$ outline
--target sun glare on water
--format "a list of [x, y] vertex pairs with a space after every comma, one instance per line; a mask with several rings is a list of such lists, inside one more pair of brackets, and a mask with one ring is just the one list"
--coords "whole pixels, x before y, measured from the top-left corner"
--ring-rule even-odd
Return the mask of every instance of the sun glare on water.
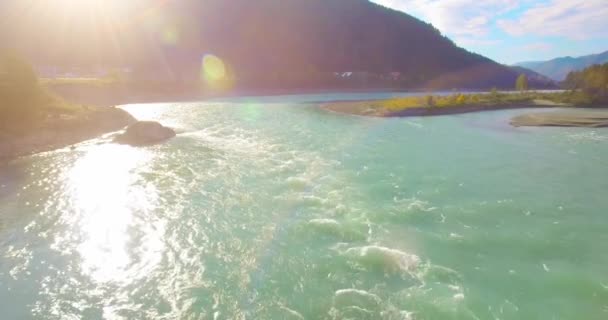
[[[132, 274], [128, 270], [132, 262], [127, 246], [132, 240], [128, 229], [137, 224], [137, 210], [150, 207], [155, 197], [155, 193], [142, 187], [132, 187], [138, 182], [132, 171], [138, 167], [145, 166], [151, 155], [143, 150], [117, 145], [104, 145], [95, 147], [76, 162], [70, 173], [70, 181], [72, 200], [77, 210], [76, 223], [81, 240], [77, 249], [82, 259], [81, 268], [93, 279], [100, 282], [119, 281], [136, 278], [138, 274]], [[146, 235], [145, 252], [146, 267], [154, 267], [160, 242], [158, 232], [163, 228], [158, 226], [157, 230]]]

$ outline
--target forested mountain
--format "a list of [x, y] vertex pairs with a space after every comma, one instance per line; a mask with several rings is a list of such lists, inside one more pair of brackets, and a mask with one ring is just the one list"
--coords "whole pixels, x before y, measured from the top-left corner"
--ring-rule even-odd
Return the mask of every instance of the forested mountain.
[[[0, 35], [2, 43], [23, 50], [37, 65], [128, 66], [144, 77], [167, 77], [187, 81], [197, 79], [202, 55], [213, 54], [222, 59], [238, 87], [331, 87], [340, 86], [385, 87], [470, 88], [513, 87], [519, 73], [482, 56], [469, 52], [457, 46], [432, 26], [407, 14], [380, 6], [365, 0], [228, 0], [132, 1], [128, 5], [112, 0], [94, 10], [83, 11], [70, 20], [62, 20], [50, 12], [46, 1], [4, 0], [0, 6], [1, 21]], [[545, 85], [532, 79], [531, 86]]]
[[602, 53], [578, 57], [562, 57], [546, 61], [526, 62], [519, 63], [516, 65], [530, 69], [549, 77], [557, 81], [565, 80], [566, 76], [572, 71], [579, 71], [595, 64], [602, 64], [608, 62], [608, 51]]

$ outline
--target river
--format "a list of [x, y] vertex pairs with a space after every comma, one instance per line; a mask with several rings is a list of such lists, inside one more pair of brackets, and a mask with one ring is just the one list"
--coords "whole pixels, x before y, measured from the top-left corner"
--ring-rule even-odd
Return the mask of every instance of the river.
[[114, 145], [99, 139], [69, 148], [22, 158], [0, 167], [0, 319], [574, 319], [608, 319], [608, 130], [598, 129], [556, 128], [512, 128], [508, 119], [527, 110], [512, 110], [421, 118], [368, 118], [331, 113], [318, 108], [321, 101], [384, 97], [378, 94], [335, 94], [219, 99], [202, 102], [129, 105], [123, 107], [140, 119], [158, 120], [179, 130], [178, 136], [165, 144], [142, 148]]

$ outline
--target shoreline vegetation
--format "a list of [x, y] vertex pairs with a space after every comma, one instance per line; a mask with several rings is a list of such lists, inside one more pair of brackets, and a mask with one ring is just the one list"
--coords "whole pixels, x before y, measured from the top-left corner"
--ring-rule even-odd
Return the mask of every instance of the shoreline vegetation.
[[444, 96], [429, 95], [422, 97], [409, 97], [367, 101], [347, 101], [327, 103], [321, 106], [322, 109], [333, 112], [360, 116], [383, 117], [414, 117], [448, 115], [477, 112], [513, 109], [544, 108], [569, 108], [569, 110], [518, 115], [511, 120], [510, 124], [517, 127], [526, 126], [552, 126], [575, 127], [608, 127], [608, 110], [602, 102], [598, 102], [592, 97], [582, 91], [542, 92], [516, 92], [502, 93], [494, 90], [490, 93], [470, 94], [455, 94]]
[[566, 92], [554, 93], [543, 92], [507, 93], [493, 91], [489, 93], [467, 94], [455, 94], [442, 96], [432, 95], [397, 98], [367, 101], [343, 101], [323, 104], [322, 108], [330, 111], [362, 116], [387, 117], [433, 116], [508, 109], [529, 108], [573, 107], [578, 99], [582, 98], [579, 94]]
[[0, 161], [8, 160], [23, 156], [65, 147], [100, 136], [104, 134], [120, 130], [129, 125], [135, 123], [136, 119], [124, 110], [113, 107], [93, 107], [68, 102], [52, 92], [41, 83], [30, 65], [18, 56], [10, 53], [2, 53], [0, 57]]
[[[199, 99], [205, 97], [199, 89], [187, 87], [166, 87], [161, 85], [151, 86], [145, 83], [133, 83], [126, 85], [115, 79], [59, 79], [51, 80], [38, 78], [31, 65], [17, 55], [9, 53], [0, 53], [0, 161], [65, 147], [123, 129], [138, 121], [127, 112], [119, 108], [106, 106], [139, 101], [159, 101], [165, 99]], [[335, 112], [364, 116], [387, 117], [430, 116], [518, 108], [569, 108], [605, 105], [608, 100], [607, 87], [608, 64], [601, 66], [595, 66], [568, 76], [569, 90], [557, 92], [528, 91], [528, 82], [524, 75], [518, 78], [516, 85], [518, 92], [500, 92], [495, 89], [487, 93], [415, 96], [369, 101], [350, 101], [326, 103], [321, 108]], [[596, 111], [590, 114], [579, 110], [567, 113], [553, 114], [546, 113], [518, 116], [511, 121], [514, 126], [584, 126], [593, 127], [608, 126], [608, 111]], [[160, 140], [174, 136], [174, 132], [157, 124], [149, 124], [136, 136], [143, 136], [143, 142], [147, 139]], [[68, 97], [72, 102], [68, 102], [59, 96]]]
[[[427, 95], [423, 97], [408, 97], [369, 101], [353, 101], [328, 103], [321, 106], [324, 110], [362, 116], [387, 117], [430, 116], [506, 109], [529, 108], [572, 108], [568, 112], [535, 114], [519, 116], [512, 120], [511, 124], [515, 126], [567, 126], [604, 127], [608, 126], [608, 63], [601, 65], [594, 65], [583, 70], [570, 73], [562, 85], [568, 90], [557, 92], [528, 91], [528, 81], [525, 75], [520, 75], [515, 84], [517, 92], [499, 92], [495, 89], [488, 93], [474, 94], [464, 94], [460, 93], [444, 96]], [[604, 110], [581, 110], [581, 108], [591, 108]]]

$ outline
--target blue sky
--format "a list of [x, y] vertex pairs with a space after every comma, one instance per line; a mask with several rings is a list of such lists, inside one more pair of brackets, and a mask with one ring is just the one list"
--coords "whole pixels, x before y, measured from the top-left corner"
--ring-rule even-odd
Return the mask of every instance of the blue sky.
[[430, 23], [460, 46], [506, 64], [510, 64], [523, 61], [545, 60], [563, 56], [578, 56], [602, 52], [608, 50], [608, 0], [371, 0], [377, 3], [405, 12]]

